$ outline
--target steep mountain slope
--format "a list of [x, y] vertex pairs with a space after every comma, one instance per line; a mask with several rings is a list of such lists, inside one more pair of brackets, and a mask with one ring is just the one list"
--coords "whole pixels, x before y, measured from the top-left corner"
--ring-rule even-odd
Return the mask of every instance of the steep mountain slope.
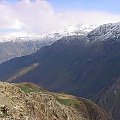
[[11, 41], [9, 42], [0, 42], [0, 55], [1, 53], [0, 58], [0, 63], [1, 63], [16, 57], [19, 57], [33, 53], [40, 49], [41, 47], [51, 44], [51, 43], [49, 40], [48, 42], [46, 41], [47, 42], [34, 41], [18, 42]]
[[13, 58], [27, 55], [31, 54], [35, 52], [44, 46], [45, 46], [49, 45], [58, 40], [64, 36], [66, 36], [71, 35], [69, 36], [76, 35], [81, 35], [85, 34], [89, 31], [93, 30], [93, 29], [95, 26], [76, 25], [76, 26], [71, 25], [63, 29], [56, 31], [54, 31], [50, 33], [41, 35], [39, 34], [33, 34], [23, 33], [19, 33], [3, 35], [0, 36], [0, 55], [1, 53], [0, 59], [0, 63], [4, 62]]
[[16, 57], [19, 57], [31, 54], [35, 52], [44, 46], [46, 46], [52, 44], [52, 43], [62, 37], [58, 34], [54, 34], [54, 35], [48, 37], [47, 35], [43, 37], [41, 36], [34, 36], [28, 37], [30, 36], [22, 37], [15, 37], [1, 38], [0, 41], [0, 55], [1, 53], [0, 59], [0, 63], [1, 63]]
[[80, 98], [77, 99], [76, 97], [63, 94], [52, 93], [42, 89], [35, 85], [30, 83], [14, 84], [4, 83], [0, 83], [0, 120], [14, 120], [12, 119], [19, 120], [65, 120], [110, 120], [109, 116], [106, 114], [104, 110], [99, 107], [95, 104], [86, 99]]
[[108, 88], [110, 89], [104, 90], [102, 91], [100, 95], [100, 99], [99, 97], [98, 100], [99, 105], [103, 107], [110, 113], [112, 118], [114, 118], [114, 120], [118, 120], [120, 117], [120, 113], [119, 115], [120, 109], [120, 77], [113, 85]]
[[[27, 81], [36, 83], [41, 85], [41, 86], [53, 91], [65, 92], [79, 96], [90, 98], [96, 100], [110, 112], [115, 120], [119, 119], [120, 119], [119, 113], [119, 109], [113, 104], [119, 100], [114, 97], [108, 96], [110, 101], [112, 98], [113, 100], [112, 104], [109, 109], [108, 106], [111, 103], [105, 99], [104, 93], [110, 89], [112, 94], [113, 90], [112, 87], [117, 81], [120, 76], [120, 42], [119, 29], [114, 37], [111, 36], [114, 32], [118, 26], [118, 22], [117, 24], [110, 24], [101, 26], [91, 32], [87, 35], [83, 36], [72, 36], [64, 37], [58, 41], [49, 46], [44, 47], [35, 53], [31, 55], [13, 59], [0, 65], [0, 77], [1, 81], [16, 82]], [[106, 33], [108, 38], [104, 39], [101, 36], [105, 35]], [[103, 103], [102, 101], [108, 102], [108, 105]], [[99, 93], [101, 96], [98, 101]], [[108, 27], [104, 29], [104, 26], [110, 26]], [[108, 35], [109, 31], [111, 34]], [[110, 108], [112, 106], [115, 108]], [[114, 25], [114, 29], [112, 29]], [[113, 109], [112, 111], [111, 113], [111, 109]], [[106, 90], [103, 92], [101, 91]], [[117, 115], [117, 119], [116, 118]]]

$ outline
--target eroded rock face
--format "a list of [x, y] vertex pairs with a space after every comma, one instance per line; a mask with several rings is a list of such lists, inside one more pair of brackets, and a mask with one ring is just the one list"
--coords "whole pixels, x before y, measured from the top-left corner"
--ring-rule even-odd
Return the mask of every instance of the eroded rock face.
[[0, 120], [110, 120], [110, 119], [107, 114], [103, 110], [93, 103], [85, 99], [81, 98], [78, 99], [73, 96], [61, 94], [53, 93], [46, 91], [42, 89], [35, 85], [29, 83], [15, 84], [4, 83], [0, 83]]

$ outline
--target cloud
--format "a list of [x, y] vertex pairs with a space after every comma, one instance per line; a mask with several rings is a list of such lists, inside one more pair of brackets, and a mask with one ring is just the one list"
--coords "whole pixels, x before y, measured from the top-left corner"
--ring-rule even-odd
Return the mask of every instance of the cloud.
[[0, 3], [0, 16], [1, 14], [0, 21], [0, 29], [15, 29], [20, 31], [29, 32], [37, 32], [42, 33], [47, 32], [61, 28], [68, 25], [75, 24], [96, 24], [98, 25], [111, 22], [119, 22], [120, 20], [120, 15], [118, 15], [110, 13], [98, 11], [90, 11], [80, 10], [76, 11], [72, 10], [68, 10], [60, 12], [56, 12], [53, 7], [50, 3], [44, 0], [37, 0], [33, 1], [29, 0], [21, 0], [13, 4], [14, 3], [7, 2], [4, 0], [1, 2]]
[[18, 21], [16, 17], [15, 19], [15, 14], [14, 10], [13, 10], [6, 4], [1, 3], [0, 6], [0, 16], [1, 14], [0, 21], [0, 28], [2, 29], [6, 28], [11, 29], [9, 28], [18, 29], [22, 26], [21, 25], [19, 19]]
[[80, 10], [82, 11], [72, 11], [68, 12], [70, 11], [64, 13], [64, 15], [66, 18], [64, 19], [71, 20], [71, 22], [73, 21], [77, 23], [90, 24], [94, 24], [99, 25], [112, 22], [114, 23], [115, 22], [119, 22], [120, 20], [120, 15], [118, 15], [106, 12], [98, 11], [84, 11]]

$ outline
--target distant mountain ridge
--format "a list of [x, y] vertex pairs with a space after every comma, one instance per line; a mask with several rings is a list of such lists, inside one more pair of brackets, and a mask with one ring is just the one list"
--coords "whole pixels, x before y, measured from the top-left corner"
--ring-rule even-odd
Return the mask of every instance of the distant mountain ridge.
[[0, 55], [1, 53], [0, 59], [0, 63], [1, 63], [16, 57], [19, 57], [31, 54], [35, 52], [41, 48], [45, 46], [51, 45], [51, 44], [65, 36], [70, 36], [77, 35], [77, 36], [85, 34], [89, 31], [94, 30], [92, 29], [96, 26], [90, 26], [80, 25], [72, 26], [72, 25], [58, 31], [54, 31], [50, 33], [41, 35], [39, 34], [35, 34], [21, 33], [17, 34], [17, 33], [5, 35], [4, 36], [0, 36]]
[[82, 25], [70, 25], [63, 28], [59, 29], [58, 30], [43, 34], [35, 33], [27, 33], [23, 32], [9, 33], [0, 36], [0, 42], [6, 42], [11, 41], [18, 42], [33, 41], [41, 41], [41, 42], [45, 41], [49, 41], [50, 39], [54, 40], [53, 42], [65, 36], [81, 35], [85, 35], [87, 33], [91, 31], [95, 28], [96, 28], [96, 25], [86, 25], [80, 24]]

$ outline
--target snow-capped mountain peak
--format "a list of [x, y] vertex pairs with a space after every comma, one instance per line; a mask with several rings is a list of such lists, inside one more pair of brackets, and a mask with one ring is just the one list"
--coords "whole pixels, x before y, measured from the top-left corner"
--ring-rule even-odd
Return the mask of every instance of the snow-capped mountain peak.
[[99, 27], [95, 29], [88, 34], [88, 37], [92, 40], [102, 40], [103, 41], [108, 39], [109, 38], [118, 38], [120, 35], [120, 23], [108, 23], [110, 24], [106, 24], [102, 25]]
[[76, 35], [83, 35], [91, 31], [95, 28], [96, 28], [96, 25], [86, 25], [80, 24], [82, 25], [70, 25], [66, 27], [62, 28], [64, 29], [58, 30], [58, 33], [63, 34], [65, 36], [69, 35], [67, 36]]
[[79, 35], [83, 35], [89, 32], [90, 31], [91, 31], [97, 26], [93, 25], [70, 25], [68, 26], [67, 26], [61, 29], [55, 31], [49, 32], [51, 33], [41, 34], [27, 33], [21, 32], [13, 33], [9, 33], [5, 35], [1, 35], [0, 38], [0, 42], [16, 41], [39, 41], [43, 42], [42, 41], [50, 40], [50, 41], [52, 40], [53, 42], [63, 37], [64, 36], [68, 36]]

